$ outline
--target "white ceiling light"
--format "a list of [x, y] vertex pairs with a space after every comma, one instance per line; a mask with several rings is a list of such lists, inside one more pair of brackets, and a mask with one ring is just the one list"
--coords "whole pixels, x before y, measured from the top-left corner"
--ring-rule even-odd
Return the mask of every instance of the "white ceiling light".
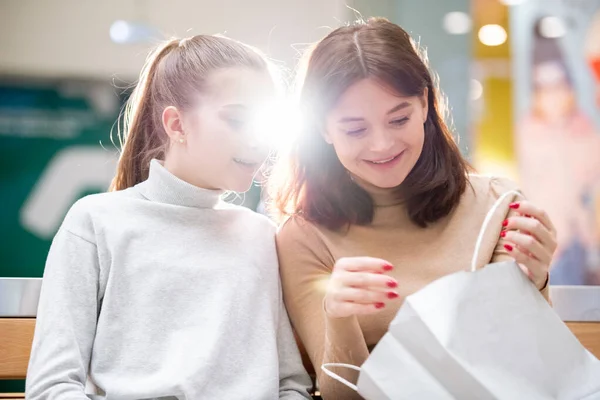
[[160, 36], [157, 31], [152, 27], [143, 23], [126, 21], [124, 20], [116, 20], [111, 26], [109, 32], [111, 40], [116, 43], [121, 44], [128, 44], [148, 42], [161, 37]]
[[443, 19], [443, 26], [446, 31], [450, 34], [455, 35], [461, 35], [470, 32], [472, 25], [472, 21], [470, 17], [467, 13], [455, 11], [456, 12], [450, 12], [445, 15]]
[[508, 36], [506, 30], [502, 26], [495, 24], [489, 24], [481, 27], [478, 33], [478, 37], [481, 42], [482, 43], [487, 46], [498, 46], [506, 42]]
[[113, 42], [121, 44], [126, 43], [130, 40], [130, 37], [132, 33], [132, 29], [131, 24], [126, 21], [118, 20], [113, 23], [110, 28], [110, 37]]
[[561, 37], [565, 35], [567, 31], [564, 21], [560, 18], [555, 16], [548, 16], [541, 19], [539, 27], [540, 35], [547, 38], [557, 38]]

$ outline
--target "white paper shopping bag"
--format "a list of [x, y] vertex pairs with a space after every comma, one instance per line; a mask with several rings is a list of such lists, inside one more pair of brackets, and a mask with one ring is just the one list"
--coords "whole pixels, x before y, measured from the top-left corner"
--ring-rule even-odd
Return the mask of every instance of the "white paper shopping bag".
[[[479, 235], [470, 271], [459, 272], [439, 279], [407, 298], [384, 336], [364, 364], [360, 368], [343, 364], [325, 364], [322, 368], [328, 375], [353, 388], [368, 400], [401, 399], [503, 399], [549, 400], [600, 399], [600, 361], [585, 349], [552, 309], [515, 262], [489, 264], [483, 269], [475, 271], [477, 257], [484, 233], [491, 217], [510, 192], [499, 198], [486, 217]], [[332, 367], [348, 367], [361, 371], [356, 386], [331, 371]]]

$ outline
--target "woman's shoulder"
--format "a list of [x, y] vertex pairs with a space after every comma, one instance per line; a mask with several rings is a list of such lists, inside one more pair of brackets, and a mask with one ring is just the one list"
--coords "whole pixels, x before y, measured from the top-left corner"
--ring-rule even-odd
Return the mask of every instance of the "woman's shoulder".
[[304, 242], [313, 238], [317, 235], [317, 229], [315, 225], [299, 215], [287, 216], [280, 224], [276, 234], [278, 242], [286, 243], [289, 242]]
[[470, 183], [464, 196], [464, 200], [470, 200], [485, 204], [493, 203], [499, 198], [506, 193], [513, 192], [516, 194], [521, 192], [516, 182], [508, 178], [475, 174], [471, 174], [469, 177], [469, 183]]
[[509, 179], [495, 176], [487, 176], [474, 174], [469, 176], [469, 184], [457, 208], [453, 213], [451, 219], [460, 224], [467, 224], [472, 228], [481, 224], [486, 215], [503, 195], [504, 197], [502, 201], [495, 213], [504, 218], [508, 212], [510, 203], [518, 199], [521, 195], [517, 184], [513, 181]]
[[309, 251], [316, 254], [323, 253], [328, 253], [325, 236], [323, 229], [312, 222], [299, 215], [293, 215], [287, 217], [280, 225], [277, 231], [276, 236], [277, 244], [280, 251], [288, 252], [301, 251]]

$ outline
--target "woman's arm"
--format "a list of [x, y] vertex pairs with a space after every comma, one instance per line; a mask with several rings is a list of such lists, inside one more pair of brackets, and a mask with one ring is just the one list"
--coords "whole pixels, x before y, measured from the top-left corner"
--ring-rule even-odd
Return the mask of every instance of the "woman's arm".
[[[282, 227], [277, 237], [278, 250], [283, 288], [284, 300], [293, 325], [307, 351], [316, 372], [322, 398], [333, 400], [340, 399], [349, 400], [362, 398], [357, 393], [325, 375], [321, 370], [322, 363], [346, 363], [360, 366], [370, 354], [356, 317], [334, 318], [328, 317], [324, 311], [323, 302], [328, 281], [335, 261], [313, 227], [301, 219], [291, 219]], [[358, 375], [352, 371], [334, 371], [349, 380], [355, 382]]]

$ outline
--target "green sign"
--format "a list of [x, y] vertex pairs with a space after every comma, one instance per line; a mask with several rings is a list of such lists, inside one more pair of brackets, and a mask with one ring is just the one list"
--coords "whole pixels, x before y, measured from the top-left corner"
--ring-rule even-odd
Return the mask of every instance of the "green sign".
[[[17, 84], [0, 82], [0, 222], [0, 277], [41, 277], [50, 244], [67, 211], [76, 200], [87, 194], [106, 190], [114, 174], [117, 157], [117, 149], [111, 141], [111, 133], [123, 101], [117, 94], [117, 90], [107, 83], [69, 82], [50, 84]], [[248, 193], [229, 197], [228, 201], [255, 209], [258, 205], [261, 188], [255, 184]], [[114, 131], [116, 143], [116, 125]]]
[[0, 83], [0, 219], [2, 227], [0, 231], [0, 277], [41, 277], [51, 241], [71, 205], [79, 198], [89, 193], [106, 190], [114, 173], [117, 151], [110, 139], [110, 133], [117, 118], [122, 102], [114, 88], [107, 83], [81, 82], [68, 82], [49, 83]]

